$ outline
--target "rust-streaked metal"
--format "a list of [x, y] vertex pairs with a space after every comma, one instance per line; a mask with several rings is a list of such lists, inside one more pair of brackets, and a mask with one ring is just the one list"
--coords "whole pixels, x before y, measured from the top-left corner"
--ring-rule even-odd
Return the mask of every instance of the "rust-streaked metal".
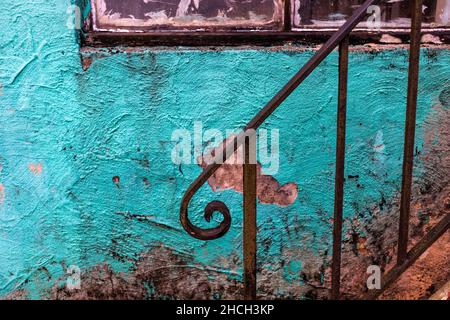
[[244, 268], [244, 299], [249, 300], [256, 300], [256, 281], [257, 237], [256, 201], [257, 191], [257, 170], [255, 148], [251, 148], [250, 137], [245, 137], [245, 161], [243, 167], [243, 204], [244, 210], [243, 233], [243, 246]]
[[411, 38], [409, 64], [406, 119], [403, 164], [402, 188], [401, 195], [399, 229], [398, 248], [397, 263], [401, 264], [405, 261], [407, 254], [410, 206], [412, 179], [415, 134], [418, 85], [420, 50], [422, 13], [422, 0], [413, 0], [412, 11]]
[[331, 299], [336, 300], [340, 299], [340, 282], [341, 260], [342, 229], [343, 211], [344, 187], [345, 155], [346, 125], [347, 94], [348, 74], [349, 37], [345, 37], [339, 45], [339, 68], [338, 101], [337, 124], [336, 155], [335, 184], [334, 216], [333, 243], [332, 270], [332, 280]]

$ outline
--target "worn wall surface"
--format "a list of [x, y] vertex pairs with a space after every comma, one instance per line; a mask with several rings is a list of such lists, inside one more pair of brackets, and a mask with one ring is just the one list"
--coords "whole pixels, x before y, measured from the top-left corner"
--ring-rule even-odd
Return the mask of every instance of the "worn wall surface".
[[[68, 0], [24, 1], [0, 0], [0, 39], [0, 297], [13, 298], [233, 298], [241, 293], [242, 251], [242, 195], [234, 190], [216, 191], [207, 184], [194, 199], [190, 211], [196, 224], [206, 226], [200, 215], [206, 203], [215, 199], [223, 201], [230, 207], [233, 220], [231, 230], [222, 239], [204, 242], [189, 237], [179, 224], [179, 204], [184, 191], [203, 169], [197, 164], [177, 166], [171, 159], [173, 131], [181, 127], [193, 131], [194, 121], [202, 121], [203, 128], [236, 129], [244, 125], [313, 54], [315, 50], [298, 48], [209, 50], [191, 49], [80, 50], [77, 32], [66, 28]], [[335, 139], [337, 56], [334, 52], [264, 124], [265, 129], [280, 129], [280, 169], [273, 177], [281, 185], [296, 184], [299, 194], [291, 205], [258, 203], [258, 245], [259, 293], [260, 297], [299, 298], [321, 298], [328, 286], [332, 221]], [[345, 247], [344, 278], [347, 294], [356, 296], [363, 290], [365, 267], [371, 264], [387, 265], [392, 260], [401, 170], [408, 53], [403, 47], [352, 49], [350, 64], [345, 210]], [[444, 47], [423, 48], [421, 61], [413, 218], [418, 235], [439, 215], [449, 211], [448, 182], [449, 162], [448, 113], [450, 89], [450, 51]], [[81, 269], [81, 290], [66, 289], [67, 269], [73, 264]]]

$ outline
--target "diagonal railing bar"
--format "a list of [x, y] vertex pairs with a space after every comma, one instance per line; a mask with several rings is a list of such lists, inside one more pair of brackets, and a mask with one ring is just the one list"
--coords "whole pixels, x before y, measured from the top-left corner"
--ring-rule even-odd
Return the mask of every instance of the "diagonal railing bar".
[[[252, 118], [239, 134], [230, 141], [225, 140], [221, 149], [215, 150], [214, 159], [189, 187], [183, 196], [180, 208], [180, 220], [183, 227], [192, 237], [202, 240], [212, 240], [223, 236], [231, 227], [231, 216], [228, 208], [222, 201], [213, 201], [207, 204], [204, 211], [204, 219], [209, 222], [214, 212], [220, 212], [224, 220], [216, 227], [205, 229], [196, 226], [190, 221], [188, 213], [189, 203], [196, 193], [228, 158], [244, 146], [244, 162], [242, 166], [243, 182], [243, 204], [244, 212], [243, 235], [244, 277], [244, 299], [256, 299], [256, 260], [257, 254], [256, 235], [257, 231], [256, 218], [257, 178], [256, 150], [251, 142], [255, 143], [256, 130], [281, 104], [319, 65], [335, 48], [339, 45], [339, 73], [336, 152], [333, 246], [331, 299], [340, 299], [340, 282], [344, 185], [346, 117], [349, 43], [349, 35], [358, 23], [365, 17], [370, 6], [377, 4], [381, 0], [366, 0], [355, 12], [352, 16], [314, 55], [260, 111]], [[408, 231], [412, 176], [414, 141], [417, 101], [422, 11], [422, 0], [412, 0], [411, 48], [409, 65], [407, 111], [405, 130], [405, 140], [403, 166], [399, 235], [397, 265], [384, 276], [382, 288], [370, 293], [368, 297], [376, 298], [408, 268], [430, 246], [450, 227], [450, 215], [448, 215], [419, 242], [411, 251], [407, 252]]]

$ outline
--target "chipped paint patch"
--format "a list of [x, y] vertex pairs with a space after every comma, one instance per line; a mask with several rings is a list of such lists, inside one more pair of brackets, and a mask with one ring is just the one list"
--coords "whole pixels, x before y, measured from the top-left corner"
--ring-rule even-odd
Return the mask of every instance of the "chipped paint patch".
[[383, 34], [380, 40], [379, 39], [380, 43], [387, 44], [401, 44], [402, 42], [403, 41], [399, 38], [392, 36], [388, 34]]
[[112, 182], [116, 185], [116, 187], [120, 188], [120, 178], [119, 176], [115, 176], [112, 178]]
[[5, 199], [5, 188], [3, 184], [1, 182], [0, 185], [0, 204], [3, 204]]
[[34, 175], [38, 176], [42, 174], [43, 169], [43, 165], [40, 163], [36, 164], [30, 163], [28, 166], [29, 171], [33, 173]]
[[439, 37], [431, 34], [424, 34], [421, 39], [421, 42], [424, 43], [438, 44], [442, 44], [442, 42]]
[[81, 63], [82, 63], [82, 67], [83, 71], [87, 71], [89, 69], [93, 62], [93, 58], [92, 57], [88, 57], [82, 56]]
[[[298, 196], [298, 187], [296, 183], [287, 183], [282, 185], [272, 176], [263, 174], [261, 164], [257, 161], [257, 197], [261, 204], [274, 204], [283, 207], [288, 206], [294, 203]], [[244, 162], [242, 148], [241, 146], [234, 154], [230, 156], [224, 164], [208, 179], [208, 183], [211, 187], [213, 191], [217, 191], [231, 189], [241, 193], [243, 192], [243, 165], [239, 164]], [[236, 137], [233, 135], [218, 146], [209, 150], [197, 159], [198, 165], [204, 169], [206, 169], [208, 163], [211, 163], [215, 155], [219, 153], [223, 149], [224, 143], [229, 143]]]

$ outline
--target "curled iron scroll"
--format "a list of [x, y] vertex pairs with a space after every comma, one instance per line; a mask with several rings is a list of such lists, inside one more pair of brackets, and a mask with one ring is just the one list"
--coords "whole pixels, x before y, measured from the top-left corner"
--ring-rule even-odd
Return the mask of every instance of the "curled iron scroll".
[[213, 201], [207, 204], [204, 211], [204, 217], [207, 222], [210, 222], [213, 212], [220, 212], [223, 217], [223, 220], [218, 227], [203, 229], [195, 225], [190, 221], [188, 213], [188, 207], [191, 200], [194, 195], [200, 188], [214, 173], [221, 165], [213, 164], [206, 168], [206, 169], [191, 185], [185, 194], [182, 200], [180, 210], [180, 220], [183, 227], [191, 236], [200, 240], [212, 240], [220, 237], [227, 233], [231, 225], [231, 216], [228, 208], [222, 201]]
[[[192, 198], [197, 192], [227, 159], [231, 155], [244, 143], [246, 134], [243, 130], [238, 136], [228, 143], [224, 143], [223, 149], [220, 155], [216, 155], [214, 162], [207, 167], [190, 186], [183, 197], [180, 208], [180, 220], [183, 227], [191, 236], [200, 240], [211, 240], [219, 238], [228, 232], [231, 225], [231, 217], [229, 209], [223, 202], [217, 200], [208, 203], [204, 210], [204, 218], [209, 223], [214, 212], [219, 212], [223, 217], [222, 222], [216, 227], [204, 229], [193, 224], [189, 218], [188, 210], [189, 204]], [[217, 159], [221, 159], [221, 161], [217, 161]]]

